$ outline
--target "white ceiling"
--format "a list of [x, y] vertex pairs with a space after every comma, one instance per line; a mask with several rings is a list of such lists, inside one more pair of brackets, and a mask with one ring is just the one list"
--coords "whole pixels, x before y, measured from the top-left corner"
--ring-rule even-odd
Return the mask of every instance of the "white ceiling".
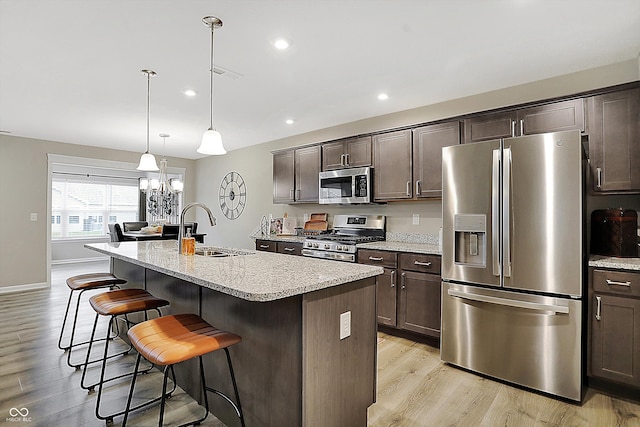
[[[17, 136], [141, 152], [145, 150], [147, 83], [140, 69], [152, 69], [159, 74], [151, 80], [151, 152], [162, 154], [161, 132], [170, 134], [166, 144], [166, 155], [195, 159], [202, 134], [209, 126], [209, 68], [210, 30], [200, 22], [205, 15], [219, 16], [225, 25], [215, 33], [215, 65], [240, 75], [237, 79], [215, 75], [214, 124], [223, 136], [225, 146], [231, 150], [331, 126], [636, 58], [640, 51], [640, 0], [237, 0], [0, 0], [0, 129]], [[280, 35], [289, 38], [294, 45], [287, 51], [276, 51], [270, 42]], [[190, 99], [180, 92], [190, 87], [199, 94]], [[377, 101], [377, 93], [385, 91], [390, 99]], [[296, 120], [291, 126], [283, 123], [288, 117]]]

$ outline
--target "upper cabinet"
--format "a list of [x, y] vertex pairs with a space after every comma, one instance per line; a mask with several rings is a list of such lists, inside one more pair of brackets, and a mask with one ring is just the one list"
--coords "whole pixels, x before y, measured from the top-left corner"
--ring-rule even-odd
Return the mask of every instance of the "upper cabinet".
[[411, 130], [404, 130], [375, 135], [373, 139], [374, 163], [374, 200], [379, 201], [409, 199], [413, 197], [412, 186], [412, 135]]
[[585, 132], [584, 105], [584, 99], [580, 98], [531, 107], [496, 113], [488, 113], [464, 120], [464, 142], [469, 143], [501, 138], [575, 129]]
[[346, 140], [322, 144], [322, 170], [325, 171], [339, 169], [371, 166], [372, 162], [371, 147], [371, 136], [352, 138]]
[[596, 193], [640, 193], [640, 88], [626, 90], [598, 95], [588, 98], [587, 102], [589, 133], [589, 150], [592, 190]]
[[414, 197], [419, 198], [437, 198], [442, 196], [442, 148], [449, 146], [460, 144], [460, 121], [453, 121], [445, 123], [425, 126], [419, 128], [413, 129], [413, 139], [412, 143], [413, 151], [413, 169]]
[[273, 203], [318, 203], [319, 187], [319, 175], [321, 164], [321, 154], [320, 145], [289, 150], [273, 153]]
[[382, 201], [441, 197], [442, 181], [442, 147], [460, 144], [460, 121], [455, 121], [424, 126], [410, 130], [391, 132], [374, 136], [373, 140], [374, 154], [374, 201]]

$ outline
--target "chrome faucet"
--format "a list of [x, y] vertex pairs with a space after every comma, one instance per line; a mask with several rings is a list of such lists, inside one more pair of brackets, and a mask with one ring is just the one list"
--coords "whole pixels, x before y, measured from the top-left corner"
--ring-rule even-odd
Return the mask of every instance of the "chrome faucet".
[[178, 253], [182, 255], [182, 239], [184, 236], [184, 220], [186, 212], [191, 208], [195, 206], [198, 206], [204, 209], [208, 214], [211, 226], [216, 226], [216, 219], [209, 208], [203, 203], [199, 202], [191, 202], [184, 207], [181, 212], [180, 219], [179, 229], [178, 234]]

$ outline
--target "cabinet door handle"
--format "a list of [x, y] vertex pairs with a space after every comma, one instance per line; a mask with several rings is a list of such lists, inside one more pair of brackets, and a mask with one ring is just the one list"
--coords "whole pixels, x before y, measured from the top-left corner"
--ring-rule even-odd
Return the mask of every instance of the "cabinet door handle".
[[293, 200], [294, 200], [295, 196], [294, 195], [295, 191], [294, 189], [290, 189], [290, 199]]
[[403, 291], [406, 287], [406, 273], [403, 272], [401, 275], [401, 289], [403, 289]]
[[258, 246], [262, 249], [268, 249], [269, 247], [269, 245], [264, 245], [262, 244]]
[[608, 285], [613, 285], [630, 287], [631, 283], [630, 281], [623, 282], [608, 280], [610, 279], [606, 279], [607, 286]]
[[391, 272], [391, 288], [394, 288], [395, 286], [395, 276], [396, 272], [397, 271], [393, 270]]
[[286, 247], [285, 246], [284, 250], [290, 252], [294, 251], [295, 249], [296, 248]]
[[515, 121], [511, 121], [511, 136], [513, 137], [517, 136], [515, 134], [515, 125], [516, 125]]
[[410, 197], [411, 197], [411, 181], [407, 181], [406, 191], [406, 195]]
[[345, 166], [345, 154], [341, 154], [341, 158], [340, 163], [341, 166]]
[[524, 134], [524, 119], [521, 119], [520, 122], [520, 136], [523, 136]]
[[601, 299], [600, 295], [595, 297], [596, 301], [596, 310], [595, 319], [598, 321], [602, 320], [601, 319]]
[[597, 169], [596, 167], [596, 184], [597, 188], [601, 188], [602, 178], [602, 170], [599, 166]]
[[421, 193], [421, 182], [420, 180], [416, 180], [415, 188], [415, 192], [416, 196], [420, 195]]
[[347, 166], [350, 166], [350, 156], [347, 152], [347, 154], [344, 154], [345, 160], [345, 164], [343, 165]]
[[428, 267], [432, 265], [432, 263], [430, 262], [426, 262], [414, 261], [414, 265], [420, 266], [424, 266]]
[[302, 190], [298, 189], [295, 191], [296, 195], [295, 200], [300, 200], [301, 198], [301, 191]]
[[375, 262], [383, 261], [384, 258], [382, 257], [377, 257], [369, 256], [368, 260], [369, 259], [371, 261], [377, 261]]

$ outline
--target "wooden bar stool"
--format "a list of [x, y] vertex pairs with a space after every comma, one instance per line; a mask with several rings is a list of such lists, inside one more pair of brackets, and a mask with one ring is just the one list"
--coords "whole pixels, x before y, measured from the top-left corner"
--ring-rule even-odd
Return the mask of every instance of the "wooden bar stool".
[[[167, 393], [168, 372], [173, 369], [173, 365], [197, 357], [199, 358], [201, 380], [206, 413], [201, 419], [182, 424], [182, 426], [201, 423], [209, 414], [207, 391], [213, 392], [223, 398], [232, 405], [243, 427], [245, 423], [234, 373], [228, 347], [241, 342], [242, 338], [232, 333], [220, 330], [212, 326], [195, 314], [178, 314], [159, 318], [143, 322], [130, 328], [128, 332], [129, 339], [138, 352], [134, 372], [137, 373], [142, 356], [155, 365], [164, 366], [163, 386], [159, 419], [159, 427], [163, 424], [165, 404]], [[220, 349], [225, 351], [235, 395], [235, 402], [229, 397], [223, 393], [206, 385], [202, 356]], [[134, 374], [132, 381], [122, 424], [125, 427], [130, 412], [139, 408], [130, 408], [135, 386], [136, 375]]]
[[[66, 283], [70, 290], [70, 292], [58, 343], [58, 348], [65, 351], [69, 350], [77, 346], [87, 344], [88, 341], [78, 343], [74, 342], [78, 313], [82, 294], [86, 291], [100, 289], [105, 289], [109, 288], [114, 289], [128, 281], [121, 279], [110, 273], [91, 273], [74, 276], [67, 278]], [[77, 291], [77, 299], [69, 343], [65, 344], [62, 343], [73, 296]], [[68, 365], [70, 360], [69, 354], [67, 360]], [[78, 366], [70, 364], [73, 368]]]
[[[107, 415], [100, 414], [100, 404], [104, 383], [131, 375], [131, 372], [105, 379], [106, 364], [108, 359], [128, 353], [134, 347], [130, 346], [125, 350], [109, 355], [109, 336], [114, 323], [119, 316], [123, 316], [128, 327], [133, 323], [128, 319], [127, 314], [144, 312], [145, 320], [149, 318], [147, 311], [154, 310], [161, 316], [160, 308], [169, 305], [169, 301], [154, 296], [144, 289], [119, 289], [92, 296], [89, 300], [91, 306], [96, 312], [93, 328], [85, 361], [83, 365], [84, 369], [81, 381], [81, 387], [92, 392], [98, 385], [98, 393], [96, 401], [96, 415], [99, 419], [110, 420], [115, 416], [124, 414], [124, 412]], [[97, 327], [100, 316], [109, 316], [106, 341], [102, 358], [90, 360], [91, 350], [93, 346]], [[97, 383], [85, 384], [87, 369], [89, 365], [101, 361], [100, 379]]]

